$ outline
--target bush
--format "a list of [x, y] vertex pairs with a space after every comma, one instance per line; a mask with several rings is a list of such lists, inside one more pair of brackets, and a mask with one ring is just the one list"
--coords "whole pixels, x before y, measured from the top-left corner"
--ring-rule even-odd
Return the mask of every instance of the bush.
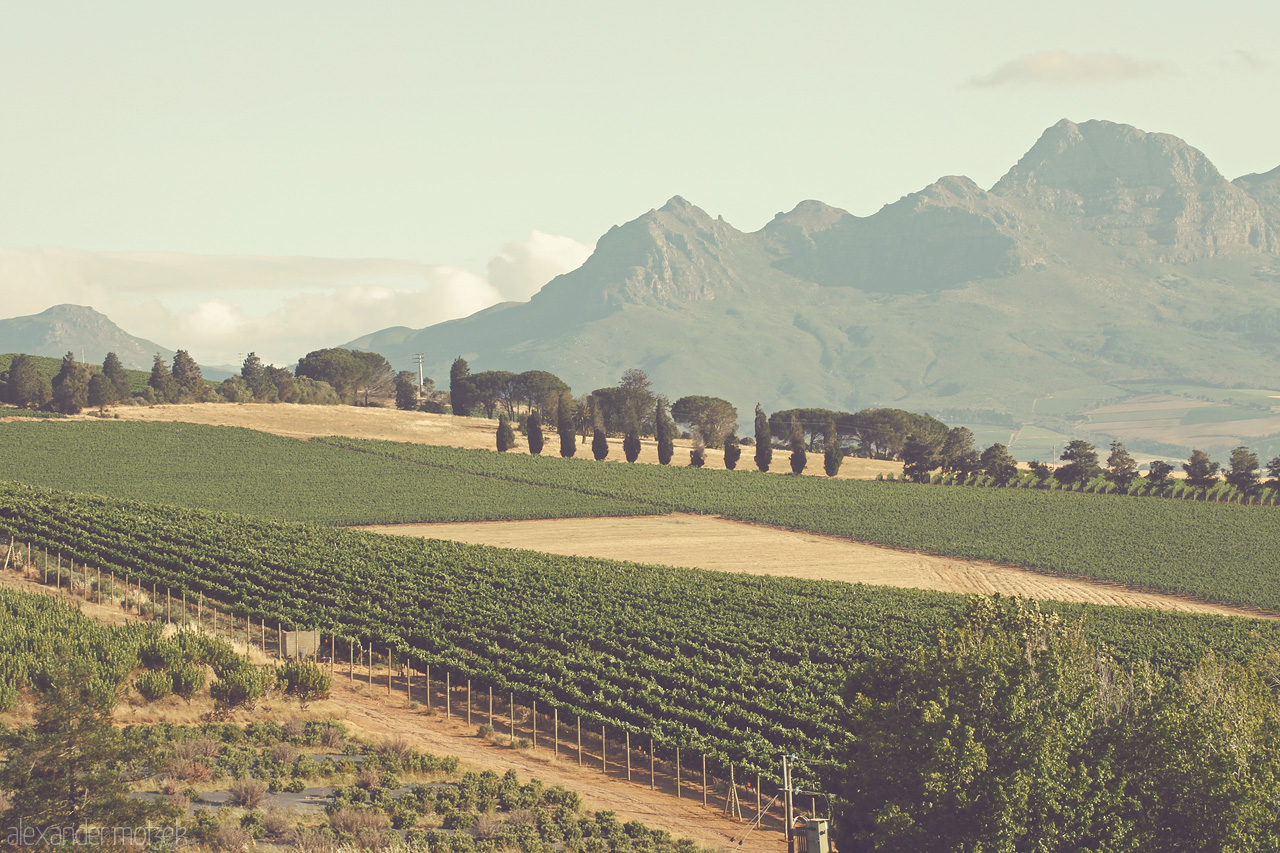
[[171, 676], [165, 672], [148, 670], [137, 677], [134, 683], [135, 688], [146, 702], [153, 702], [173, 694], [173, 682]]
[[289, 661], [276, 669], [277, 683], [284, 693], [299, 700], [301, 707], [306, 707], [310, 702], [329, 697], [333, 677], [322, 668], [312, 663], [300, 661]]
[[203, 667], [190, 663], [181, 663], [174, 667], [170, 672], [173, 693], [184, 699], [189, 703], [203, 688], [206, 682], [206, 675]]
[[216, 706], [223, 711], [239, 707], [251, 709], [255, 706], [257, 700], [265, 695], [268, 682], [266, 669], [260, 669], [248, 664], [246, 660], [243, 666], [228, 671], [211, 685], [210, 692]]
[[244, 778], [234, 781], [230, 787], [230, 802], [234, 805], [247, 809], [255, 809], [261, 804], [268, 792], [268, 786], [259, 779], [249, 778]]

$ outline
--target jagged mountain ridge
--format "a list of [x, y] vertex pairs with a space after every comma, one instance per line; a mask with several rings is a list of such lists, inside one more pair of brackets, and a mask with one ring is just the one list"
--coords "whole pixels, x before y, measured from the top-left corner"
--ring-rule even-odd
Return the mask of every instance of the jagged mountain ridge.
[[105, 316], [90, 307], [67, 304], [53, 306], [38, 314], [0, 320], [0, 352], [24, 353], [50, 357], [61, 357], [69, 351], [89, 362], [101, 362], [108, 352], [115, 352], [126, 368], [150, 371], [154, 357], [158, 353], [171, 363], [174, 352], [149, 340], [130, 335]]
[[959, 175], [944, 178], [864, 218], [814, 200], [802, 202], [755, 232], [740, 231], [679, 197], [605, 234], [584, 266], [549, 283], [527, 303], [509, 303], [415, 332], [402, 327], [365, 336], [347, 345], [378, 350], [400, 365], [422, 351], [433, 374], [443, 377], [456, 354], [466, 356], [476, 369], [552, 369], [581, 391], [613, 383], [625, 367], [642, 366], [668, 394], [715, 393], [743, 406], [910, 404], [921, 407], [980, 405], [1021, 412], [1045, 390], [1130, 378], [1186, 378], [1225, 384], [1260, 381], [1280, 372], [1275, 353], [1232, 325], [1236, 315], [1280, 308], [1271, 272], [1280, 250], [1280, 169], [1228, 182], [1202, 152], [1176, 138], [1106, 121], [1054, 124], [990, 191]]

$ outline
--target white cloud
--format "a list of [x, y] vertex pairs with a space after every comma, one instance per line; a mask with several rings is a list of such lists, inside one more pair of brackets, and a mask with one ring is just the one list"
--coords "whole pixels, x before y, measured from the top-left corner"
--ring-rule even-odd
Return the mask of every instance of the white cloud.
[[459, 268], [394, 260], [211, 256], [153, 253], [95, 253], [64, 249], [0, 249], [0, 318], [34, 314], [60, 302], [92, 306], [131, 334], [151, 339], [164, 347], [188, 349], [202, 364], [235, 364], [250, 350], [269, 362], [285, 365], [314, 349], [340, 344], [391, 326], [419, 328], [470, 314], [504, 300], [526, 300], [551, 278], [579, 266], [591, 250], [570, 238], [534, 231], [528, 239], [510, 242], [488, 265], [488, 277]]
[[527, 239], [508, 243], [489, 263], [487, 269], [489, 282], [509, 301], [526, 301], [552, 279], [579, 267], [591, 253], [591, 248], [568, 237], [549, 234], [535, 230]]
[[1117, 53], [1073, 54], [1064, 50], [1046, 50], [1016, 58], [1000, 66], [988, 74], [971, 79], [968, 85], [981, 88], [1011, 85], [1079, 85], [1102, 84], [1172, 72], [1174, 67], [1162, 61], [1133, 59]]

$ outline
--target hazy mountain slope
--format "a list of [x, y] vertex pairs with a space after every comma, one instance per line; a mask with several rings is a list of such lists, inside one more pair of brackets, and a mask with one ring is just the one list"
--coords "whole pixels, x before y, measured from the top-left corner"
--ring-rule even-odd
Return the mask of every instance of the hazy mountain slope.
[[382, 352], [403, 367], [419, 351], [438, 382], [459, 353], [477, 370], [542, 368], [556, 372], [581, 392], [615, 382], [625, 367], [640, 366], [669, 394], [706, 393], [728, 397], [741, 407], [904, 405], [931, 409], [981, 407], [1029, 415], [1034, 399], [1066, 389], [1140, 378], [1273, 388], [1280, 371], [1280, 293], [1274, 268], [1280, 264], [1280, 170], [1227, 182], [1204, 154], [1174, 137], [1107, 122], [1064, 122], [1053, 125], [989, 192], [963, 177], [947, 177], [864, 218], [815, 201], [805, 201], [754, 233], [744, 233], [679, 198], [606, 233], [585, 265], [548, 283], [528, 304], [505, 304], [469, 317], [410, 333], [401, 328], [367, 335], [353, 344]]
[[0, 352], [24, 353], [59, 358], [69, 351], [89, 362], [101, 362], [108, 352], [115, 352], [125, 367], [140, 370], [150, 370], [157, 352], [171, 362], [174, 352], [152, 341], [130, 335], [104, 315], [88, 307], [64, 304], [54, 306], [38, 314], [0, 320]]

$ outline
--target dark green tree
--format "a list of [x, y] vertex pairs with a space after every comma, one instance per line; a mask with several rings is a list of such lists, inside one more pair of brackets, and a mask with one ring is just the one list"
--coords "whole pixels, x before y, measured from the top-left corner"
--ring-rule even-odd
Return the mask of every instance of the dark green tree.
[[180, 397], [179, 390], [168, 364], [162, 356], [158, 353], [154, 356], [153, 365], [148, 382], [148, 386], [154, 393], [156, 401], [162, 403], [173, 403], [178, 401]]
[[741, 447], [735, 434], [731, 434], [725, 438], [724, 449], [724, 463], [726, 470], [735, 470], [741, 455]]
[[980, 466], [980, 457], [973, 444], [974, 438], [972, 431], [965, 427], [953, 427], [946, 433], [939, 456], [943, 472], [953, 472], [966, 476], [978, 470]]
[[34, 833], [54, 833], [69, 848], [77, 836], [83, 844], [95, 828], [106, 828], [105, 846], [113, 846], [113, 827], [139, 827], [170, 810], [130, 797], [130, 786], [119, 771], [136, 757], [113, 723], [114, 689], [92, 665], [73, 655], [53, 676], [39, 700], [33, 724], [5, 732], [0, 748], [8, 759], [0, 768], [0, 789], [11, 792], [11, 806], [2, 816], [5, 827], [23, 827]]
[[453, 414], [461, 416], [468, 416], [474, 404], [475, 390], [470, 380], [469, 364], [459, 355], [451, 365], [450, 376], [450, 402]]
[[916, 482], [925, 482], [929, 480], [931, 472], [937, 469], [942, 465], [938, 453], [938, 445], [930, 441], [920, 439], [913, 434], [908, 437], [902, 448], [901, 455], [904, 464], [903, 471], [904, 478]]
[[130, 382], [126, 371], [115, 352], [109, 352], [105, 358], [102, 367], [102, 373], [110, 380], [114, 387], [116, 400], [128, 400], [132, 395]]
[[802, 474], [807, 464], [806, 441], [804, 431], [798, 419], [792, 416], [789, 426], [789, 440], [791, 451], [789, 462], [793, 474]]
[[989, 476], [1000, 486], [1005, 486], [1017, 476], [1017, 462], [1009, 453], [1006, 446], [1000, 443], [995, 443], [982, 452], [980, 459], [981, 470]]
[[39, 408], [49, 403], [52, 398], [52, 389], [50, 379], [39, 370], [34, 359], [26, 354], [18, 354], [12, 361], [8, 374], [8, 382], [6, 392], [6, 401], [12, 405], [24, 408]]
[[499, 416], [499, 423], [497, 433], [497, 451], [504, 452], [515, 445], [515, 438], [510, 419], [504, 414]]
[[592, 446], [592, 452], [594, 457], [597, 461], [601, 461], [608, 457], [609, 450], [609, 446], [605, 432], [602, 428], [597, 428], [593, 431]]
[[1149, 464], [1146, 479], [1157, 485], [1162, 486], [1169, 482], [1174, 467], [1166, 461], [1162, 460], [1154, 460]]
[[1100, 474], [1101, 470], [1098, 464], [1098, 457], [1095, 446], [1079, 438], [1069, 442], [1059, 458], [1067, 464], [1061, 466], [1054, 471], [1055, 478], [1066, 485], [1084, 484]]
[[176, 352], [172, 367], [172, 375], [176, 388], [177, 399], [189, 402], [200, 402], [206, 398], [207, 387], [202, 375], [201, 368], [188, 352], [180, 349]]
[[737, 430], [737, 410], [728, 402], [719, 398], [700, 396], [687, 396], [679, 399], [671, 406], [671, 415], [676, 422], [688, 425], [691, 431], [699, 433], [708, 447], [720, 447], [725, 437]]
[[1250, 451], [1247, 446], [1238, 446], [1231, 452], [1228, 471], [1225, 475], [1225, 480], [1234, 487], [1244, 494], [1253, 494], [1260, 486], [1259, 478], [1260, 463], [1257, 454]]
[[834, 419], [829, 419], [827, 427], [824, 431], [825, 435], [823, 460], [825, 473], [829, 477], [835, 477], [839, 472], [843, 459], [843, 450], [840, 446], [836, 425]]
[[68, 352], [63, 358], [60, 369], [52, 383], [52, 405], [55, 411], [65, 414], [77, 414], [88, 406], [88, 392], [89, 372], [86, 367], [77, 363], [72, 353]]
[[87, 388], [87, 401], [89, 406], [98, 408], [100, 413], [104, 413], [106, 407], [117, 402], [115, 394], [115, 387], [109, 378], [101, 373], [94, 373], [90, 378]]
[[635, 463], [641, 451], [641, 441], [639, 435], [639, 420], [635, 412], [629, 406], [624, 410], [625, 428], [623, 446], [624, 455], [628, 463]]
[[1266, 468], [1269, 478], [1266, 485], [1271, 488], [1275, 488], [1280, 487], [1280, 456], [1272, 458], [1267, 464]]
[[571, 394], [567, 391], [561, 394], [557, 411], [557, 428], [560, 444], [560, 455], [564, 458], [572, 458], [576, 452], [576, 430], [574, 420], [574, 408], [575, 404]]
[[657, 438], [657, 451], [660, 464], [665, 465], [669, 464], [674, 453], [674, 441], [676, 430], [676, 426], [666, 412], [665, 404], [659, 399], [655, 411], [655, 419]]
[[1207, 453], [1201, 450], [1193, 450], [1188, 462], [1184, 463], [1182, 467], [1187, 476], [1187, 480], [1190, 485], [1197, 488], [1209, 488], [1216, 484], [1218, 479], [1219, 464], [1212, 461]]
[[1123, 491], [1127, 491], [1132, 483], [1138, 478], [1138, 465], [1127, 451], [1123, 442], [1117, 439], [1111, 442], [1106, 474], [1107, 479], [1116, 485]]
[[[305, 390], [311, 382], [319, 385], [313, 380], [299, 379], [286, 368], [271, 365], [266, 367], [266, 377], [270, 387], [274, 389], [274, 398], [277, 403], [304, 403], [315, 402], [307, 394]], [[331, 392], [333, 388], [325, 383]]]
[[[258, 400], [263, 401], [267, 400], [269, 383], [265, 366], [255, 352], [249, 352], [242, 363], [240, 375], [253, 397]], [[318, 351], [312, 353], [300, 360], [296, 375], [320, 379], [325, 378], [317, 375], [314, 365], [308, 365], [308, 360], [319, 355], [325, 351]]]
[[848, 734], [847, 763], [825, 781], [838, 795], [837, 833], [841, 851], [1049, 851], [1053, 853], [1276, 849], [1280, 774], [1280, 703], [1259, 672], [1206, 659], [1179, 680], [1161, 679], [1141, 660], [1127, 670], [1084, 639], [1084, 628], [1023, 600], [973, 598], [955, 628], [911, 653], [873, 658], [850, 673], [844, 695]]
[[772, 461], [772, 437], [768, 418], [760, 404], [756, 404], [754, 424], [755, 437], [755, 448], [754, 459], [759, 471], [764, 472], [768, 471]]
[[416, 410], [418, 403], [418, 389], [416, 381], [416, 375], [411, 371], [401, 371], [397, 373], [395, 385], [396, 399], [396, 405], [397, 409], [408, 411]]
[[690, 451], [690, 467], [700, 468], [704, 467], [706, 460], [706, 448], [702, 441], [699, 439], [695, 441], [694, 447]]
[[529, 450], [532, 455], [540, 455], [544, 445], [544, 437], [541, 425], [541, 419], [536, 410], [531, 412], [526, 423], [526, 430]]
[[394, 393], [396, 373], [385, 357], [377, 353], [359, 350], [351, 350], [350, 354], [362, 366], [356, 381], [356, 394], [363, 399], [363, 406], [369, 406], [372, 397], [386, 398]]

